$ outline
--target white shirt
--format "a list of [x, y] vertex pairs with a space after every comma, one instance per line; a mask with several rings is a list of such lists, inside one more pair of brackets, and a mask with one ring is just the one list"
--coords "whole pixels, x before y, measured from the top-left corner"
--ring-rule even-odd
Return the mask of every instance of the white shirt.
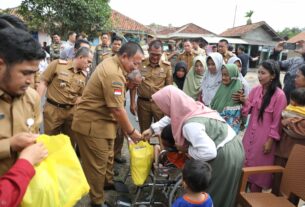
[[[228, 128], [228, 133], [226, 138], [217, 146], [216, 146], [214, 141], [207, 135], [204, 124], [194, 122], [190, 122], [183, 125], [182, 132], [185, 138], [190, 144], [188, 150], [188, 154], [193, 158], [199, 160], [208, 161], [216, 158], [217, 154], [217, 150], [233, 139], [236, 135], [235, 131], [227, 124]], [[157, 122], [152, 124], [151, 126], [156, 134], [160, 135], [164, 127], [171, 123], [171, 119], [166, 116]]]

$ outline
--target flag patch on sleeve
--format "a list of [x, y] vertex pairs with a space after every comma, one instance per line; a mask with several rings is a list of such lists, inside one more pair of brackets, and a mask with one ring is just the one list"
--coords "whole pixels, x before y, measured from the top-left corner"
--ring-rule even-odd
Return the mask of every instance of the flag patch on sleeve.
[[117, 96], [121, 96], [122, 94], [122, 89], [114, 89], [114, 95]]

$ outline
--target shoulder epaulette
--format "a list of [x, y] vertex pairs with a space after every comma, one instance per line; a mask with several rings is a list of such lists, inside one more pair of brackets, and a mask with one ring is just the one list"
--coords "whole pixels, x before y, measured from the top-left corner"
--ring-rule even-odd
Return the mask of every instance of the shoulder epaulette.
[[65, 65], [69, 64], [68, 63], [68, 61], [61, 59], [59, 59], [58, 62], [58, 64]]
[[162, 63], [166, 65], [171, 66], [171, 63], [169, 61], [163, 60], [162, 59]]

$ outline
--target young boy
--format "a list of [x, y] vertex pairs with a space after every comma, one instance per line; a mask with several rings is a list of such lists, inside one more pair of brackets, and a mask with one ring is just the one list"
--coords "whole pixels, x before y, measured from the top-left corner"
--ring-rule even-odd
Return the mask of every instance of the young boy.
[[207, 188], [209, 184], [211, 177], [212, 170], [210, 165], [206, 162], [199, 160], [195, 160], [187, 160], [184, 167], [182, 172], [183, 176], [183, 186], [186, 192], [186, 194], [179, 198], [174, 202], [173, 207], [213, 207], [213, 202], [209, 194], [204, 192]]

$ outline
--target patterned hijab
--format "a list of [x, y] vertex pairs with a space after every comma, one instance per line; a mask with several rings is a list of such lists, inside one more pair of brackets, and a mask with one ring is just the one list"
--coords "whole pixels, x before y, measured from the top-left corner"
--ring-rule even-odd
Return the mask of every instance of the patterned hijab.
[[207, 58], [207, 62], [209, 58], [211, 58], [215, 64], [216, 68], [216, 74], [212, 74], [207, 70], [204, 77], [203, 78], [201, 86], [202, 94], [202, 100], [205, 105], [209, 106], [221, 83], [222, 79], [221, 70], [223, 63], [223, 57], [220, 53], [216, 52], [214, 53], [210, 53], [210, 54]]

